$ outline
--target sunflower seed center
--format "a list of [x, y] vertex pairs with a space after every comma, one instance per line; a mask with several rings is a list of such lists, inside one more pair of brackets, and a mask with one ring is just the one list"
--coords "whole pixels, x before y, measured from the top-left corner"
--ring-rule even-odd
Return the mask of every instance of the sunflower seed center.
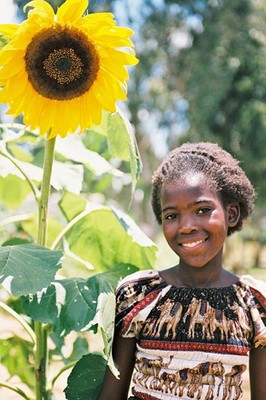
[[43, 96], [50, 99], [61, 100], [67, 100], [79, 97], [88, 91], [97, 78], [97, 76], [100, 66], [99, 56], [94, 44], [83, 32], [75, 28], [57, 25], [56, 26], [42, 30], [33, 37], [26, 50], [25, 58], [26, 68], [29, 80], [36, 91]]
[[47, 58], [44, 60], [43, 65], [46, 72], [49, 77], [57, 81], [61, 85], [69, 83], [81, 76], [83, 64], [72, 48], [67, 48], [63, 49], [55, 50], [49, 54]]

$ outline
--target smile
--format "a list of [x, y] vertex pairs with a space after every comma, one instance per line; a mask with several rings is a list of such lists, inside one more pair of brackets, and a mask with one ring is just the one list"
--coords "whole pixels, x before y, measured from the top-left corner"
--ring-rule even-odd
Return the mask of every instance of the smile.
[[201, 239], [203, 240], [199, 240], [194, 242], [187, 243], [183, 243], [179, 244], [183, 247], [190, 248], [192, 248], [206, 241], [204, 240], [206, 239]]

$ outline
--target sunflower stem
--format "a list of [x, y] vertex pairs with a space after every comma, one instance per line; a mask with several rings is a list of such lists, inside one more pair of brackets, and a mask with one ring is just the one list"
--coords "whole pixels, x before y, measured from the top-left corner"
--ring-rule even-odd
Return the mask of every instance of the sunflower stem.
[[[48, 216], [48, 206], [50, 194], [51, 180], [55, 143], [55, 138], [45, 141], [45, 148], [43, 168], [43, 176], [41, 188], [41, 196], [38, 204], [39, 208], [38, 234], [37, 239], [37, 244], [41, 246], [45, 247], [46, 243]], [[49, 400], [49, 395], [47, 389], [47, 374], [48, 352], [47, 340], [48, 334], [43, 323], [35, 321], [34, 326], [36, 337], [35, 362], [36, 393], [36, 400]]]

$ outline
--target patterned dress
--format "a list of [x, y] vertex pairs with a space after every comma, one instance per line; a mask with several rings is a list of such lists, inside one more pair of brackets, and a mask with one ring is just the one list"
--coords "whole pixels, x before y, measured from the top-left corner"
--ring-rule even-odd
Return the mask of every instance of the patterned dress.
[[157, 270], [137, 272], [125, 278], [120, 284], [117, 290], [116, 329], [122, 337], [129, 338], [136, 337], [137, 347], [132, 392], [137, 399], [150, 400], [190, 399], [205, 400], [217, 399], [226, 400], [235, 400], [242, 397], [241, 382], [242, 375], [247, 367], [249, 349], [256, 347], [266, 347], [266, 284], [249, 276], [241, 277], [238, 282], [227, 287], [215, 288], [198, 288], [176, 287], [165, 282]]

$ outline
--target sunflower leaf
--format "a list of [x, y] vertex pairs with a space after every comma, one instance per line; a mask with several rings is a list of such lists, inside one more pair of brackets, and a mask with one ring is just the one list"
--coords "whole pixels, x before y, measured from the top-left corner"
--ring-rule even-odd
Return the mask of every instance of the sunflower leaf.
[[121, 176], [122, 172], [113, 167], [113, 166], [96, 152], [90, 150], [86, 148], [82, 141], [79, 137], [68, 137], [68, 140], [58, 138], [56, 145], [56, 151], [66, 158], [76, 162], [81, 163], [87, 168], [93, 172], [96, 176], [100, 176], [105, 173], [109, 173], [116, 176]]
[[5, 339], [1, 339], [0, 342], [1, 364], [6, 367], [11, 377], [12, 376], [18, 376], [22, 382], [28, 385], [32, 389], [34, 389], [34, 365], [29, 362], [32, 351], [32, 344], [16, 336]]
[[60, 260], [63, 254], [59, 251], [53, 251], [40, 246], [29, 244], [24, 245], [19, 245], [0, 247], [0, 281], [8, 292], [17, 297], [24, 295], [33, 294], [50, 284], [55, 274], [60, 267]]
[[[114, 264], [121, 263], [132, 264], [144, 269], [155, 268], [157, 246], [141, 231], [130, 217], [118, 210], [87, 202], [85, 209], [84, 199], [80, 199], [80, 212], [87, 210], [87, 215], [86, 213], [77, 221], [66, 235], [66, 239], [70, 250], [81, 258], [91, 263], [98, 272], [109, 269]], [[61, 209], [64, 214], [70, 216], [73, 204], [69, 196], [63, 198], [60, 204]], [[75, 209], [78, 210], [79, 199], [75, 198]]]
[[68, 378], [68, 383], [66, 389], [64, 390], [67, 400], [80, 400], [97, 399], [103, 379], [106, 367], [106, 361], [101, 354], [97, 353], [92, 353], [82, 357], [75, 366], [70, 374]]
[[75, 165], [70, 163], [54, 161], [53, 166], [53, 170], [51, 180], [52, 185], [57, 191], [65, 189], [66, 190], [74, 193], [79, 194], [82, 188], [84, 169], [82, 165]]
[[[29, 194], [31, 190], [29, 184], [24, 180], [16, 176], [12, 175], [8, 175], [4, 178], [0, 175], [0, 201], [6, 208], [11, 209], [15, 209], [19, 207], [23, 202]], [[1, 165], [0, 166], [1, 171]], [[1, 160], [0, 163], [1, 164]]]
[[140, 156], [136, 143], [134, 134], [132, 126], [127, 119], [120, 110], [115, 113], [109, 113], [108, 117], [107, 136], [109, 149], [112, 156], [116, 157], [124, 161], [129, 161], [130, 165], [132, 180], [132, 193], [134, 192], [137, 180], [140, 175], [142, 167]]
[[96, 275], [88, 279], [65, 279], [53, 281], [50, 286], [34, 296], [22, 298], [23, 307], [26, 313], [33, 319], [41, 322], [53, 324], [56, 334], [65, 335], [72, 331], [88, 330], [94, 325], [98, 324], [103, 328], [108, 328], [107, 333], [109, 335], [112, 324], [112, 317], [104, 323], [99, 311], [96, 319], [94, 320], [96, 313], [99, 308], [97, 302], [100, 295], [113, 293], [120, 278], [128, 274], [136, 271], [136, 267], [129, 265], [118, 265], [106, 273]]

